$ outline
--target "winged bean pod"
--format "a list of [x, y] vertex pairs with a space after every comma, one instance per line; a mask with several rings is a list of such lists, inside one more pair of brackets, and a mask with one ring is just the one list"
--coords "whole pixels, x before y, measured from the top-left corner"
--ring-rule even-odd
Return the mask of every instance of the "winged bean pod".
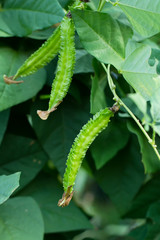
[[60, 26], [59, 26], [43, 45], [26, 60], [23, 65], [19, 68], [17, 72], [13, 78], [14, 80], [18, 78], [18, 77], [22, 77], [27, 76], [34, 73], [35, 72], [39, 69], [43, 67], [49, 62], [57, 55], [60, 48]]
[[69, 16], [65, 16], [62, 22], [60, 27], [61, 31], [61, 40], [59, 56], [57, 71], [55, 78], [52, 85], [52, 88], [50, 96], [49, 107], [47, 111], [43, 111], [39, 110], [37, 112], [41, 119], [45, 120], [49, 117], [48, 116], [52, 111], [56, 110], [56, 108], [66, 95], [70, 86], [72, 78], [75, 62], [75, 45], [74, 41], [75, 29], [74, 24], [72, 18], [70, 18], [70, 14], [67, 15]]
[[74, 187], [76, 177], [81, 165], [84, 158], [89, 147], [94, 140], [98, 135], [101, 132], [107, 127], [111, 117], [114, 115], [114, 109], [109, 110], [108, 108], [104, 108], [106, 109], [100, 111], [96, 114], [94, 115], [92, 119], [89, 120], [87, 124], [85, 124], [76, 138], [69, 153], [66, 164], [67, 166], [64, 176], [63, 180], [64, 194], [62, 198], [59, 202], [58, 205], [60, 206], [64, 206], [68, 205], [69, 200], [70, 201], [73, 194], [73, 185]]

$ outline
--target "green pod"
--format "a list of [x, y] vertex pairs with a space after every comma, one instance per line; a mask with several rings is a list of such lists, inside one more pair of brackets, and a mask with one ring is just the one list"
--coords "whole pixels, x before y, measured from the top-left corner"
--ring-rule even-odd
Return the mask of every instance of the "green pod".
[[91, 144], [98, 135], [103, 130], [106, 128], [110, 120], [110, 119], [114, 114], [114, 109], [109, 110], [108, 108], [104, 108], [106, 109], [100, 111], [96, 114], [93, 117], [93, 118], [88, 121], [88, 123], [83, 126], [80, 132], [76, 138], [73, 144], [67, 159], [66, 165], [67, 165], [64, 176], [63, 180], [64, 194], [62, 198], [57, 205], [62, 206], [66, 206], [70, 200], [73, 194], [73, 188], [77, 174], [88, 149]]
[[74, 24], [72, 18], [70, 18], [70, 11], [64, 18], [62, 22], [60, 27], [61, 31], [61, 40], [59, 56], [57, 71], [54, 81], [53, 80], [52, 88], [50, 96], [49, 107], [47, 111], [43, 111], [39, 110], [37, 112], [41, 119], [45, 120], [49, 117], [48, 116], [52, 111], [56, 110], [56, 108], [66, 95], [70, 86], [73, 74], [74, 67], [75, 63], [75, 45], [74, 41], [75, 33], [75, 29]]
[[19, 77], [24, 77], [34, 73], [35, 72], [46, 65], [49, 62], [58, 54], [60, 47], [60, 25], [49, 38], [45, 41], [41, 47], [30, 56], [18, 70], [14, 77], [13, 76], [13, 80], [17, 79]]
[[49, 104], [49, 110], [50, 110], [59, 102], [63, 100], [67, 93], [71, 82], [74, 68], [75, 60], [75, 46], [74, 39], [75, 31], [74, 24], [71, 18], [70, 18], [66, 16], [63, 20], [61, 24], [61, 42], [59, 56], [57, 72], [56, 76], [53, 82]]

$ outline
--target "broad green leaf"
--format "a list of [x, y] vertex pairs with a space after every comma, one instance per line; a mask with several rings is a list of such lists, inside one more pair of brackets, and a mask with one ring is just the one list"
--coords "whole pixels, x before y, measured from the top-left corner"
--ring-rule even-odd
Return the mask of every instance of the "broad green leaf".
[[100, 169], [103, 165], [114, 157], [120, 149], [122, 149], [127, 143], [129, 137], [129, 133], [125, 125], [121, 124], [120, 122], [112, 121], [111, 122], [108, 126], [95, 140], [91, 146], [90, 151], [91, 149], [92, 156], [95, 162], [97, 170], [98, 169]]
[[128, 83], [134, 88], [136, 92], [140, 93], [146, 100], [150, 100], [151, 98], [154, 94], [160, 87], [160, 81], [158, 77], [157, 79], [157, 75], [155, 67], [150, 67], [148, 63], [148, 60], [151, 54], [151, 49], [148, 45], [143, 45], [130, 54], [122, 66], [121, 72]]
[[117, 208], [120, 214], [124, 214], [129, 208], [131, 206], [131, 202], [141, 186], [144, 179], [144, 170], [140, 160], [141, 158], [139, 152], [139, 148], [136, 143], [136, 142], [132, 140], [126, 147], [117, 154], [115, 158], [108, 162], [101, 170], [97, 171], [96, 176], [98, 182], [100, 186], [106, 194], [108, 194], [110, 198]]
[[10, 174], [19, 171], [21, 172], [20, 186], [21, 188], [28, 184], [31, 180], [35, 178], [35, 177], [42, 168], [44, 165], [47, 159], [47, 157], [40, 146], [36, 140], [30, 138], [19, 136], [18, 136], [11, 134], [6, 134], [0, 148], [0, 174]]
[[51, 1], [53, 0], [40, 0], [36, 2], [35, 0], [30, 0], [26, 1], [20, 0], [5, 0], [2, 8], [0, 14], [0, 29], [5, 32], [13, 36], [25, 36], [31, 34], [33, 31], [49, 27], [56, 23], [61, 22], [62, 18], [64, 15], [64, 13], [60, 5], [57, 0]]
[[7, 175], [9, 176], [4, 175], [0, 176], [0, 204], [1, 204], [7, 200], [11, 195], [19, 186], [20, 172], [18, 172], [11, 175]]
[[160, 188], [160, 175], [158, 174], [151, 179], [145, 184], [142, 187], [133, 201], [130, 209], [128, 213], [127, 212], [127, 217], [138, 218], [144, 218], [147, 212], [150, 205], [160, 199], [160, 191], [157, 190]]
[[148, 141], [142, 132], [135, 123], [128, 122], [128, 127], [130, 131], [137, 135], [138, 140], [140, 145], [142, 156], [142, 161], [145, 169], [145, 173], [153, 173], [159, 170], [160, 170], [160, 162], [158, 158], [150, 144], [149, 145]]
[[0, 113], [0, 144], [1, 144], [3, 137], [7, 127], [9, 116], [10, 114], [10, 110], [6, 110], [1, 112]]
[[132, 33], [131, 29], [127, 26], [113, 19], [109, 14], [105, 13], [95, 12], [91, 11], [87, 11], [73, 10], [72, 13], [76, 28], [79, 35], [81, 41], [84, 47], [88, 52], [99, 60], [105, 63], [109, 63], [113, 64], [116, 68], [120, 69], [120, 67], [125, 58], [125, 49], [128, 39], [132, 37]]
[[1, 111], [17, 104], [27, 100], [31, 98], [37, 94], [43, 86], [45, 82], [46, 78], [45, 70], [43, 69], [40, 70], [36, 73], [23, 79], [24, 83], [19, 84], [15, 84], [9, 85], [5, 83], [3, 79], [3, 75], [11, 76], [15, 74], [17, 70], [22, 64], [28, 56], [25, 53], [21, 52], [16, 52], [15, 50], [8, 48], [2, 47], [0, 50], [1, 54], [0, 55], [0, 111]]
[[126, 15], [133, 26], [137, 32], [141, 34], [143, 36], [148, 37], [157, 34], [159, 31], [160, 33], [160, 4], [159, 0], [149, 0], [125, 0], [121, 0], [117, 2], [119, 3], [118, 4], [123, 11]]
[[64, 172], [66, 159], [73, 142], [79, 131], [83, 125], [87, 122], [89, 117], [88, 112], [84, 108], [83, 104], [77, 104], [74, 99], [70, 100], [65, 99], [65, 101], [60, 105], [56, 111], [51, 114], [49, 118], [45, 121], [41, 120], [36, 113], [36, 109], [47, 109], [48, 106], [45, 101], [37, 102], [32, 110], [32, 115], [33, 127], [36, 133], [38, 138], [44, 149], [52, 160], [55, 166], [56, 166], [62, 175]]
[[17, 240], [43, 240], [44, 229], [44, 225], [42, 216], [39, 208], [37, 204], [32, 198], [28, 197], [15, 197], [17, 198], [9, 199], [7, 202], [0, 206], [0, 233], [1, 239], [6, 240], [12, 240], [10, 239]]
[[74, 73], [76, 74], [80, 73], [84, 73], [93, 72], [92, 61], [93, 57], [86, 52], [85, 50], [81, 49], [82, 50], [78, 49], [80, 50], [76, 50], [76, 61]]
[[58, 207], [57, 204], [59, 200], [62, 196], [63, 192], [55, 177], [51, 177], [46, 175], [40, 175], [38, 178], [25, 189], [20, 193], [23, 195], [28, 196], [32, 196], [37, 202], [38, 203], [43, 215], [45, 226], [45, 233], [59, 232], [72, 231], [91, 228], [91, 224], [90, 223], [83, 213], [74, 205], [73, 201], [70, 202], [69, 206], [65, 207], [66, 208]]

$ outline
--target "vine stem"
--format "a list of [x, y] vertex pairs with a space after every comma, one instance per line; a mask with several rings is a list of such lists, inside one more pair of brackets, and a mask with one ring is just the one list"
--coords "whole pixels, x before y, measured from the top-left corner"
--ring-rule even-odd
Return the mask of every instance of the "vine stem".
[[114, 84], [112, 79], [110, 75], [110, 63], [108, 66], [108, 70], [106, 67], [104, 63], [101, 63], [108, 77], [108, 81], [110, 89], [112, 92], [114, 97], [113, 100], [115, 100], [119, 106], [123, 106], [129, 114], [134, 120], [137, 124], [147, 139], [149, 143], [152, 147], [159, 160], [160, 160], [160, 155], [157, 149], [157, 145], [156, 147], [155, 143], [154, 139], [151, 139], [150, 137], [143, 127], [140, 122], [132, 112], [124, 103], [119, 97], [116, 92], [115, 90], [116, 88], [115, 84]]
[[108, 2], [114, 6], [118, 5], [119, 0], [115, 1], [117, 2], [113, 2], [110, 0], [106, 0], [106, 2]]

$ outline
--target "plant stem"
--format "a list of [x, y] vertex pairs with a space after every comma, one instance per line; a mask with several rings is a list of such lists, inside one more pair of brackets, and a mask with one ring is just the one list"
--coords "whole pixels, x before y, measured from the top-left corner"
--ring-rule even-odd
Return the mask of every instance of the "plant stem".
[[108, 2], [114, 6], [118, 5], [119, 0], [115, 1], [117, 2], [113, 2], [110, 0], [106, 0], [106, 2]]
[[154, 129], [155, 125], [155, 121], [153, 121], [151, 125], [153, 130], [152, 136], [152, 140], [155, 145], [155, 140], [156, 136], [155, 127]]
[[117, 103], [119, 105], [124, 107], [129, 114], [134, 120], [137, 124], [147, 139], [149, 143], [152, 147], [159, 160], [160, 160], [160, 155], [157, 149], [157, 145], [156, 147], [155, 142], [154, 136], [153, 134], [153, 139], [150, 138], [150, 137], [143, 127], [140, 122], [132, 112], [124, 103], [119, 97], [116, 93], [115, 88], [116, 90], [116, 86], [114, 84], [112, 79], [110, 75], [110, 65], [108, 65], [108, 70], [106, 67], [104, 63], [101, 63], [106, 73], [107, 73], [109, 86], [111, 91], [112, 91], [114, 98], [113, 98]]
[[106, 2], [106, 0], [100, 0], [99, 3], [99, 5], [97, 11], [99, 11], [100, 12], [103, 8]]

